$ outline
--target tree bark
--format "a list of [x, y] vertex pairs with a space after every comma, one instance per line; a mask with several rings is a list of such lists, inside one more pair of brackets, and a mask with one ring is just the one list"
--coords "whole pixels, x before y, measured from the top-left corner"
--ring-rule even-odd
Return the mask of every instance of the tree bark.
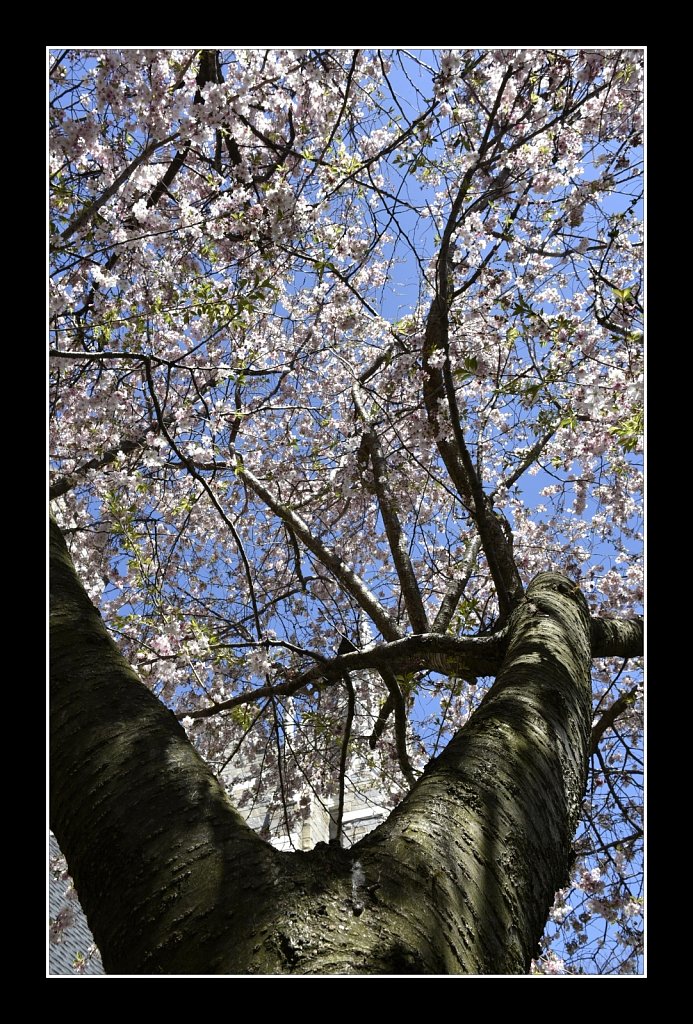
[[223, 957], [220, 953], [220, 921], [255, 913], [254, 888], [267, 882], [274, 869], [274, 851], [247, 827], [210, 771], [189, 742], [175, 716], [146, 689], [119, 652], [79, 582], [59, 529], [51, 520], [51, 709], [50, 714], [51, 826], [64, 853], [107, 973], [217, 973]]
[[508, 647], [496, 681], [477, 710], [385, 823], [348, 851], [320, 845], [310, 853], [280, 854], [247, 827], [170, 712], [147, 690], [121, 656], [77, 578], [60, 532], [51, 522], [51, 820], [108, 973], [157, 974], [511, 974], [527, 972], [557, 888], [566, 882], [571, 860], [571, 844], [584, 789], [591, 721], [590, 673], [592, 630], [586, 601], [568, 580], [550, 572], [538, 576], [508, 622]]

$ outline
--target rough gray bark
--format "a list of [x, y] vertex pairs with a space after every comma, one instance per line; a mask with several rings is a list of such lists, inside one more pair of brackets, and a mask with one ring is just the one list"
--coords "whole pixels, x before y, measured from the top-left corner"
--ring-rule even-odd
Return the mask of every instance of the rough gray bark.
[[508, 621], [507, 647], [496, 682], [480, 706], [385, 823], [349, 851], [319, 846], [309, 853], [279, 854], [247, 828], [173, 716], [140, 682], [120, 654], [79, 583], [60, 532], [51, 523], [51, 825], [63, 850], [108, 973], [143, 974], [411, 974], [510, 974], [527, 972], [556, 889], [565, 882], [571, 859], [571, 843], [584, 787], [591, 720], [590, 673], [592, 627], [584, 597], [565, 579], [550, 572], [537, 577]]

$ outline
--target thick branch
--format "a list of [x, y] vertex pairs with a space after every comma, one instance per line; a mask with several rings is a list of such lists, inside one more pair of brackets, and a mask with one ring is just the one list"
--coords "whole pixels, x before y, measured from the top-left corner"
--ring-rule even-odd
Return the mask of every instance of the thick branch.
[[[208, 83], [222, 83], [223, 79], [218, 62], [218, 52], [214, 50], [203, 50], [200, 55], [200, 63], [196, 81], [198, 87], [193, 101], [195, 105], [205, 104], [201, 91]], [[169, 189], [175, 178], [183, 166], [191, 145], [188, 140], [181, 150], [177, 151], [170, 165], [162, 178], [153, 189], [147, 201], [147, 207], [152, 208]], [[227, 145], [233, 164], [240, 164], [240, 156], [237, 146], [231, 137], [227, 137]], [[219, 129], [217, 129], [217, 141], [219, 141]]]
[[201, 719], [213, 717], [221, 712], [266, 698], [270, 700], [274, 698], [291, 696], [304, 689], [307, 684], [302, 677], [275, 686], [268, 684], [252, 689], [244, 691], [236, 696], [201, 709], [182, 711], [176, 714], [178, 719], [183, 719], [187, 717], [194, 719]]
[[619, 657], [632, 658], [642, 656], [644, 652], [644, 623], [642, 617], [636, 617], [632, 619], [613, 619], [597, 617], [592, 617], [591, 622], [592, 652], [593, 657]]
[[[345, 672], [351, 673], [365, 669], [376, 669], [383, 675], [425, 670], [429, 670], [451, 675], [494, 676], [499, 669], [506, 647], [506, 629], [491, 636], [472, 638], [453, 638], [431, 633], [399, 639], [390, 643], [375, 645], [325, 660], [283, 683], [254, 688], [206, 708], [178, 713], [178, 717], [207, 718], [226, 710], [265, 698], [294, 695], [310, 684], [322, 689], [343, 680]], [[387, 718], [393, 709], [395, 696], [386, 680], [389, 692]]]
[[467, 638], [458, 638], [432, 633], [410, 636], [385, 644], [375, 645], [343, 655], [312, 667], [300, 676], [303, 685], [310, 683], [320, 684], [320, 680], [335, 681], [346, 670], [351, 672], [370, 668], [392, 672], [396, 674], [425, 670], [435, 671], [447, 675], [494, 676], [499, 669], [505, 651], [506, 639], [506, 630], [502, 630], [490, 636]]
[[151, 209], [165, 193], [168, 193], [169, 187], [181, 169], [190, 148], [190, 142], [188, 141], [181, 150], [177, 151], [167, 170], [162, 178], [153, 189], [147, 201], [147, 208]]
[[[321, 687], [338, 681], [348, 672], [370, 669], [397, 674], [429, 670], [452, 676], [493, 677], [499, 671], [507, 646], [507, 626], [490, 636], [460, 638], [431, 633], [401, 638], [389, 643], [374, 645], [324, 661], [283, 684], [260, 687], [243, 693], [211, 707], [188, 713], [193, 718], [211, 717], [221, 711], [265, 697], [293, 695], [310, 683]], [[637, 657], [643, 653], [643, 620], [611, 620], [591, 618], [592, 657], [617, 656]], [[391, 692], [380, 713], [384, 720], [381, 727], [374, 727], [375, 743], [382, 733], [386, 719], [394, 709]], [[604, 638], [605, 629], [611, 638], [608, 644]], [[615, 636], [621, 636], [617, 650]], [[598, 639], [595, 647], [595, 634]]]
[[385, 729], [388, 719], [394, 708], [394, 700], [392, 695], [388, 695], [380, 710], [379, 714], [369, 738], [369, 746], [371, 750], [375, 749], [380, 738]]

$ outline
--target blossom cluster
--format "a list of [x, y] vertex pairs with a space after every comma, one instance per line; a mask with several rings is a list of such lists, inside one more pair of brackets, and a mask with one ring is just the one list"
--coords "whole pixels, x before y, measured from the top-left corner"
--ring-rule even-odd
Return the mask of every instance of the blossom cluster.
[[[56, 52], [51, 67], [51, 470], [57, 509], [80, 576], [141, 678], [177, 712], [202, 751], [219, 766], [242, 739], [257, 754], [279, 728], [275, 703], [202, 722], [189, 714], [302, 671], [313, 655], [331, 657], [340, 637], [368, 626], [379, 640], [385, 613], [403, 635], [411, 630], [402, 593], [407, 559], [430, 623], [460, 577], [468, 581], [448, 628], [465, 636], [493, 629], [499, 610], [496, 586], [477, 533], [469, 497], [457, 488], [442, 457], [462, 433], [483, 489], [512, 529], [512, 553], [523, 584], [548, 567], [564, 573], [583, 589], [593, 613], [628, 616], [641, 612], [643, 305], [641, 278], [642, 54], [637, 51], [529, 49], [403, 51], [259, 49], [200, 51], [182, 48]], [[550, 920], [580, 952], [580, 913], [602, 916], [626, 942], [639, 915], [640, 893], [615, 883], [616, 868], [583, 861], [574, 896], [556, 904]], [[422, 759], [466, 720], [479, 698], [474, 684], [421, 673], [409, 683], [410, 742]], [[334, 743], [345, 701], [305, 698], [298, 774], [334, 784]], [[629, 759], [601, 774], [612, 793], [590, 819], [603, 833], [613, 826], [637, 778]], [[595, 710], [600, 715], [629, 690], [612, 665], [595, 669]], [[394, 793], [401, 785], [391, 722], [372, 763]], [[430, 346], [432, 315], [443, 280], [447, 298], [445, 343]], [[536, 969], [560, 975], [571, 958], [547, 952]], [[640, 698], [624, 707], [628, 729], [637, 735]], [[617, 769], [630, 772], [626, 789], [617, 789]]]

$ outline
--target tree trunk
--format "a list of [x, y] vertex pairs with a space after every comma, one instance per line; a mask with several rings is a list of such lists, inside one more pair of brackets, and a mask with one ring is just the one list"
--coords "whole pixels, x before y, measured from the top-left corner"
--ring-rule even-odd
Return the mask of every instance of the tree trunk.
[[171, 713], [147, 690], [121, 656], [78, 581], [60, 532], [51, 522], [51, 825], [64, 853], [107, 972], [138, 974], [511, 974], [527, 972], [557, 887], [565, 883], [571, 860], [571, 842], [584, 789], [591, 721], [590, 675], [591, 625], [585, 598], [565, 579], [550, 572], [537, 577], [510, 619], [508, 651], [496, 681], [478, 709], [385, 823], [348, 851], [320, 845], [308, 853], [279, 853], [254, 834], [246, 825]]

